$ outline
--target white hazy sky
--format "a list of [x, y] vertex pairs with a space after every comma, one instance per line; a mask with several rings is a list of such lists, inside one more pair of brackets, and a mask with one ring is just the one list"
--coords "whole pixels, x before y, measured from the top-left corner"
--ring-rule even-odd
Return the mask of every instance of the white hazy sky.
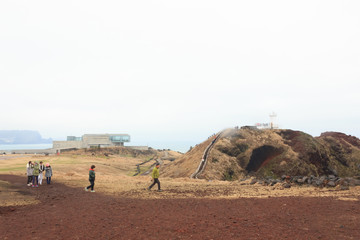
[[330, 0], [288, 1], [210, 1], [185, 0], [179, 1], [120, 1], [66, 0], [58, 1], [0, 0], [0, 103], [1, 109], [0, 130], [38, 130], [43, 137], [64, 138], [68, 135], [80, 136], [87, 133], [129, 133], [134, 143], [158, 141], [184, 141], [201, 142], [213, 133], [228, 127], [248, 125], [269, 122], [269, 112], [278, 113], [277, 122], [281, 128], [300, 130], [316, 136], [325, 131], [338, 131], [360, 137], [360, 95], [360, 1]]

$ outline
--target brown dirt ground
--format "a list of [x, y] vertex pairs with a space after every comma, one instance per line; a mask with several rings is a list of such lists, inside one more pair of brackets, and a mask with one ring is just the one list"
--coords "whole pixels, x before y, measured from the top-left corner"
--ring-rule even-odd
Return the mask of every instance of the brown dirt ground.
[[0, 207], [0, 239], [39, 239], [43, 238], [54, 239], [360, 239], [360, 212], [359, 195], [347, 196], [348, 202], [335, 197], [301, 197], [297, 196], [257, 198], [223, 198], [213, 199], [204, 197], [188, 198], [156, 198], [156, 195], [166, 194], [166, 190], [161, 193], [154, 191], [150, 193], [155, 198], [147, 198], [139, 197], [140, 191], [126, 192], [111, 196], [100, 192], [92, 193], [84, 191], [82, 187], [71, 187], [55, 181], [50, 185], [43, 185], [38, 188], [30, 188], [25, 185], [26, 176], [0, 175], [0, 180], [10, 183], [12, 190], [16, 188], [17, 192], [35, 199], [35, 203], [29, 205], [7, 206]]

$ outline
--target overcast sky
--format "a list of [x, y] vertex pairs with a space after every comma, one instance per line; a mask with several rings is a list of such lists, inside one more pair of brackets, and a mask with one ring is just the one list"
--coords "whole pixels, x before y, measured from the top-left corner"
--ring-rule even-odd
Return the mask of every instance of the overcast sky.
[[71, 0], [55, 1], [1, 0], [0, 5], [0, 99], [1, 107], [0, 130], [38, 130], [43, 137], [64, 138], [69, 135], [80, 136], [87, 133], [129, 133], [135, 143], [158, 141], [184, 141], [201, 142], [210, 135], [225, 128], [269, 122], [269, 113], [277, 112], [277, 122], [281, 128], [300, 130], [316, 136], [325, 131], [338, 131], [360, 137], [360, 95], [360, 1], [329, 0], [289, 1], [208, 1], [187, 0], [177, 1], [109, 1]]

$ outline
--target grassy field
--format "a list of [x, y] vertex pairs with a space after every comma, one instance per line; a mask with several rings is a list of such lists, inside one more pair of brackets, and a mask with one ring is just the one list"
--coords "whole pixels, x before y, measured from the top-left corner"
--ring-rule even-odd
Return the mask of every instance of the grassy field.
[[[149, 159], [149, 156], [141, 156], [137, 157], [112, 155], [107, 157], [95, 155], [83, 154], [74, 154], [70, 153], [58, 156], [20, 155], [10, 159], [5, 159], [0, 157], [0, 174], [7, 174], [24, 176], [24, 186], [26, 183], [26, 165], [28, 161], [42, 161], [51, 165], [53, 169], [53, 176], [52, 181], [62, 183], [68, 186], [78, 188], [80, 192], [85, 186], [89, 185], [88, 178], [88, 170], [93, 163], [96, 167], [96, 177], [95, 188], [97, 193], [133, 198], [232, 198], [261, 198], [293, 196], [314, 197], [319, 197], [332, 196], [342, 200], [354, 200], [358, 201], [360, 198], [360, 187], [351, 187], [350, 190], [342, 191], [337, 191], [336, 189], [307, 187], [293, 187], [289, 189], [284, 189], [279, 185], [272, 186], [252, 185], [249, 184], [250, 180], [241, 182], [237, 181], [230, 182], [226, 181], [214, 181], [198, 180], [187, 178], [161, 178], [161, 169], [172, 163], [164, 161], [165, 165], [160, 168], [160, 179], [162, 188], [164, 191], [160, 193], [155, 190], [157, 186], [153, 187], [153, 191], [144, 190], [150, 185], [152, 180], [150, 176], [133, 176], [136, 171], [136, 165]], [[31, 196], [23, 196], [19, 192], [13, 191], [11, 185], [5, 182], [0, 182], [0, 198], [3, 206], [11, 205], [11, 198], [4, 196], [9, 192], [17, 204], [24, 204], [37, 203]], [[140, 167], [142, 171], [155, 162], [155, 159]]]

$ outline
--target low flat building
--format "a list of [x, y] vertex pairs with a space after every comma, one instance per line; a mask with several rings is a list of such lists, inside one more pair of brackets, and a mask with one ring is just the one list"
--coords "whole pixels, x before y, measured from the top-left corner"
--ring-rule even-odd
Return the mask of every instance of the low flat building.
[[71, 136], [67, 136], [67, 141], [53, 141], [53, 148], [56, 152], [60, 152], [61, 150], [68, 149], [96, 148], [110, 147], [115, 146], [124, 146], [124, 142], [130, 142], [130, 135], [126, 134], [86, 134], [81, 137]]

